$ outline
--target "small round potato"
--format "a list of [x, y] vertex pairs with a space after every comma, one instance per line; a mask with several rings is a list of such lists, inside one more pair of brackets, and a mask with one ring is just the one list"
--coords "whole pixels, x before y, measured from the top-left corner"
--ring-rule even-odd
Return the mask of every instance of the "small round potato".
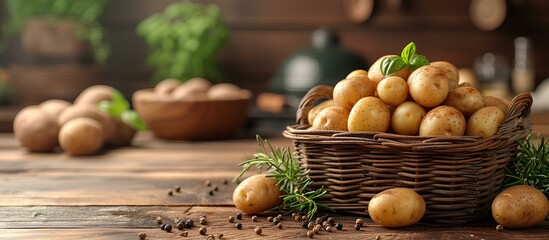
[[27, 106], [18, 112], [13, 122], [13, 129], [15, 137], [21, 145], [31, 151], [38, 152], [44, 152], [54, 150], [52, 149], [58, 145], [58, 140], [57, 136], [60, 128], [55, 117], [42, 109], [38, 106], [35, 105], [31, 106]]
[[331, 99], [327, 99], [329, 100], [326, 100], [313, 107], [308, 113], [308, 122], [311, 126], [313, 123], [314, 119], [318, 114], [320, 111], [328, 107], [335, 106], [335, 102]]
[[96, 153], [102, 146], [104, 142], [103, 130], [100, 123], [93, 119], [85, 117], [80, 117], [71, 120], [64, 124], [59, 132], [59, 144], [64, 151], [72, 155], [88, 155]]
[[358, 70], [355, 70], [350, 73], [345, 77], [348, 78], [349, 78], [360, 75], [368, 76], [368, 72], [366, 70], [360, 69], [356, 69]]
[[437, 67], [428, 65], [419, 68], [412, 72], [407, 81], [408, 82], [410, 94], [414, 101], [425, 107], [435, 107], [444, 102], [448, 94], [449, 88], [448, 79], [444, 71]]
[[59, 116], [57, 120], [59, 126], [62, 126], [69, 121], [76, 118], [83, 117], [87, 117], [95, 120], [101, 124], [103, 132], [104, 137], [106, 142], [110, 142], [110, 140], [116, 137], [116, 127], [114, 119], [110, 116], [104, 112], [100, 110], [94, 105], [84, 104], [78, 105], [73, 105], [65, 109]]
[[110, 101], [112, 98], [113, 92], [116, 91], [113, 87], [106, 85], [95, 85], [87, 88], [79, 94], [79, 96], [75, 99], [74, 104], [77, 105], [88, 104], [96, 106], [100, 101], [106, 100]]
[[426, 204], [422, 196], [410, 189], [406, 188], [393, 188], [381, 192], [375, 195], [370, 201], [368, 205], [368, 213], [374, 222], [384, 227], [391, 228], [407, 227], [415, 224], [420, 221], [426, 211]]
[[242, 89], [236, 85], [229, 83], [219, 83], [221, 84], [216, 84], [211, 87], [206, 93], [207, 99], [214, 100], [240, 99], [250, 98], [252, 93], [248, 90]]
[[443, 70], [447, 78], [448, 78], [449, 88], [451, 90], [458, 87], [460, 77], [458, 69], [452, 64], [446, 61], [435, 61], [430, 63], [430, 65], [438, 67], [442, 70]]
[[446, 105], [451, 106], [457, 109], [463, 113], [465, 117], [468, 117], [476, 111], [484, 106], [484, 102], [482, 94], [476, 89], [472, 87], [459, 87], [450, 91], [444, 103]]
[[241, 182], [236, 188], [233, 193], [233, 202], [238, 209], [250, 215], [257, 214], [275, 207], [282, 203], [281, 192], [276, 184], [276, 180], [268, 177], [264, 174], [259, 174], [250, 177]]
[[[372, 64], [368, 71], [368, 75], [369, 79], [375, 83], [375, 87], [383, 78], [388, 77], [382, 74], [381, 67], [381, 63], [384, 58], [392, 57], [397, 55], [386, 55], [381, 57]], [[391, 76], [396, 76], [400, 77], [404, 79], [408, 79], [409, 75], [410, 75], [411, 71], [409, 67], [405, 67], [405, 68], [397, 72], [392, 74]]]
[[366, 131], [373, 132], [386, 132], [390, 125], [390, 112], [388, 108], [383, 101], [378, 98], [374, 97], [364, 97], [358, 101], [352, 109], [349, 115], [348, 124], [348, 130], [352, 132]]
[[483, 97], [484, 105], [487, 106], [495, 106], [502, 110], [506, 115], [510, 107], [510, 102], [506, 100], [503, 100], [497, 97], [493, 96], [485, 96]]
[[388, 105], [393, 106], [391, 107], [396, 107], [408, 99], [408, 86], [406, 81], [400, 77], [396, 76], [391, 76], [382, 80], [377, 86], [377, 91], [378, 97], [382, 100]]
[[525, 185], [516, 185], [506, 189], [496, 196], [491, 205], [492, 214], [497, 223], [507, 228], [511, 228], [515, 229], [533, 227], [539, 225], [545, 221], [549, 213], [549, 202], [546, 196], [539, 190], [533, 187]]
[[349, 116], [349, 111], [343, 107], [337, 106], [330, 106], [332, 107], [327, 107], [320, 111], [315, 118], [313, 122], [312, 128], [316, 130], [328, 130], [347, 131], [347, 124]]
[[458, 110], [452, 107], [448, 106], [440, 106], [433, 109], [426, 114], [421, 122], [419, 132], [419, 136], [439, 136], [443, 135], [462, 136], [464, 135], [466, 127], [466, 122], [465, 118], [462, 113]]
[[500, 125], [505, 121], [505, 115], [502, 110], [495, 106], [487, 106], [478, 110], [472, 114], [467, 123], [466, 135], [473, 136], [479, 136], [483, 138], [487, 138], [492, 136], [496, 134]]
[[335, 86], [333, 92], [333, 99], [336, 104], [349, 110], [353, 107], [355, 103], [363, 97], [372, 96], [375, 94], [375, 85], [367, 76], [359, 75], [357, 76], [339, 81]]
[[177, 79], [173, 78], [168, 78], [170, 79], [165, 79], [157, 83], [155, 87], [154, 86], [154, 91], [156, 94], [163, 95], [168, 95], [172, 93], [181, 83], [182, 82]]
[[412, 101], [408, 101], [403, 103], [396, 108], [392, 114], [391, 121], [391, 126], [394, 132], [398, 134], [407, 135], [418, 135], [421, 122], [426, 113], [424, 108], [418, 104]]
[[67, 108], [71, 105], [68, 101], [63, 100], [59, 99], [51, 99], [45, 101], [38, 105], [44, 111], [48, 113], [53, 117], [57, 119], [60, 114]]
[[[182, 84], [178, 86], [173, 90], [172, 95], [175, 99], [184, 100], [202, 100], [207, 98], [207, 92], [211, 89], [212, 85], [210, 82], [202, 78], [193, 78]], [[223, 84], [217, 87], [218, 89], [214, 90], [215, 93], [222, 91], [228, 91], [224, 88], [228, 88], [231, 92], [235, 88], [235, 91], [239, 89], [239, 88], [230, 84]], [[228, 87], [223, 86], [228, 85]]]

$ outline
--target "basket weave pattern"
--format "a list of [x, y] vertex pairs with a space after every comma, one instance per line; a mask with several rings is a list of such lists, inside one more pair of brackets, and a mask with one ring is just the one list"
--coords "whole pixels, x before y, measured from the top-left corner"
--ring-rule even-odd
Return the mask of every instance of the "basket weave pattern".
[[307, 113], [316, 101], [323, 98], [332, 98], [333, 87], [328, 86], [317, 86], [309, 91], [302, 100], [297, 113], [297, 125], [288, 126], [282, 135], [293, 140], [294, 149], [304, 170], [309, 170], [309, 176], [314, 182], [313, 187], [325, 186], [328, 193], [322, 201], [338, 211], [366, 214], [369, 201], [375, 194], [387, 189], [397, 187], [406, 187], [414, 190], [424, 197], [427, 205], [427, 211], [423, 219], [439, 223], [460, 224], [482, 219], [489, 214], [491, 202], [500, 190], [504, 176], [504, 168], [517, 153], [517, 141], [525, 138], [530, 132], [531, 127], [530, 112], [533, 97], [528, 93], [519, 94], [513, 100], [505, 121], [500, 127], [496, 135], [484, 139], [468, 136], [443, 136], [429, 137], [407, 136], [390, 133], [329, 131], [323, 130], [308, 130]]

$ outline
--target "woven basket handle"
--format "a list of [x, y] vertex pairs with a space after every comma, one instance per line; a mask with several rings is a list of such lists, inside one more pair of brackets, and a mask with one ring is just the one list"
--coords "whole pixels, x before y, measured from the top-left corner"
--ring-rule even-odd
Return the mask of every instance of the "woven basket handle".
[[302, 99], [296, 112], [296, 124], [308, 124], [308, 113], [313, 106], [316, 101], [325, 98], [332, 99], [333, 90], [333, 86], [324, 85], [320, 85], [314, 87], [310, 89]]
[[531, 108], [533, 101], [532, 95], [528, 92], [523, 93], [519, 94], [512, 99], [509, 110], [506, 117], [507, 121], [517, 118], [525, 118], [529, 116]]

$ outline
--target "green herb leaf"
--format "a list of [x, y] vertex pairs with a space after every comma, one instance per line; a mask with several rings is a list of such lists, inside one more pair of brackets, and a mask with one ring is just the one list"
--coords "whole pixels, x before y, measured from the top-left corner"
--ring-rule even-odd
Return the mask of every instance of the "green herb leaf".
[[126, 110], [128, 111], [124, 111], [121, 115], [121, 120], [129, 126], [138, 131], [144, 131], [146, 130], [146, 126], [144, 122], [135, 111], [131, 110]]
[[416, 46], [414, 42], [411, 42], [402, 50], [401, 55], [402, 59], [407, 63], [410, 63], [411, 60], [415, 54], [416, 50]]
[[382, 74], [385, 76], [389, 76], [403, 69], [409, 65], [404, 61], [402, 57], [398, 56], [392, 56], [394, 57], [389, 57], [382, 60], [381, 65]]
[[421, 55], [415, 55], [411, 60], [409, 63], [409, 66], [412, 71], [413, 71], [423, 66], [427, 65], [431, 64], [430, 63], [425, 56]]

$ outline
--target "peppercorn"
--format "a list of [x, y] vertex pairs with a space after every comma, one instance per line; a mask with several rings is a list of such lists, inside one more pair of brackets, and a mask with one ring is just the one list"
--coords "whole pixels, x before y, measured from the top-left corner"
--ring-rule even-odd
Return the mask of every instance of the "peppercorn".
[[273, 217], [271, 216], [270, 215], [267, 219], [268, 222], [273, 222]]
[[215, 194], [214, 193], [213, 190], [211, 190], [207, 193], [211, 196]]
[[262, 233], [262, 228], [260, 226], [256, 226], [254, 230], [257, 235], [261, 235]]
[[200, 217], [199, 222], [201, 225], [206, 225], [207, 224], [207, 220], [206, 217]]
[[202, 227], [199, 229], [199, 233], [202, 235], [205, 235], [207, 231], [208, 230], [204, 227]]
[[357, 224], [355, 224], [354, 229], [357, 231], [359, 231], [361, 227], [361, 225]]
[[292, 214], [292, 218], [294, 218], [297, 214], [298, 213], [294, 212]]
[[208, 235], [206, 239], [207, 240], [213, 240], [216, 238], [212, 235]]
[[183, 230], [185, 227], [184, 223], [180, 221], [176, 224], [176, 228], [179, 230]]
[[242, 220], [243, 215], [241, 214], [243, 213], [238, 213], [237, 212], [236, 217], [238, 220]]
[[362, 219], [358, 218], [357, 220], [356, 218], [355, 224], [359, 225], [361, 228], [363, 226], [364, 222]]
[[278, 218], [274, 218], [273, 221], [273, 225], [276, 225], [281, 222], [280, 221]]
[[212, 181], [206, 180], [204, 184], [205, 186], [210, 187], [212, 183], [210, 182]]
[[161, 224], [160, 228], [161, 230], [165, 230], [165, 228], [167, 224], [163, 223], [164, 224]]
[[224, 179], [223, 182], [224, 185], [227, 185], [228, 184], [228, 180], [226, 179]]
[[322, 220], [325, 221], [327, 221], [330, 216], [330, 215], [326, 213], [326, 214], [322, 216]]
[[306, 221], [302, 221], [301, 224], [302, 228], [303, 228], [307, 229], [308, 227], [308, 222]]
[[218, 235], [218, 239], [222, 239], [224, 235], [221, 233], [219, 234]]
[[496, 227], [496, 229], [498, 232], [502, 232], [503, 230], [503, 226], [498, 224]]
[[314, 232], [311, 230], [307, 231], [307, 234], [306, 234], [308, 238], [313, 238], [314, 236]]
[[164, 231], [165, 230], [167, 232], [171, 232], [172, 228], [172, 225], [170, 224], [166, 224], [165, 227]]
[[321, 224], [322, 222], [322, 218], [321, 217], [317, 217], [315, 221], [316, 224]]
[[340, 222], [339, 221], [336, 225], [336, 229], [338, 230], [342, 230], [343, 228], [343, 224]]
[[333, 226], [335, 223], [335, 221], [333, 217], [328, 217], [327, 221], [328, 221], [329, 224]]
[[240, 230], [242, 229], [242, 224], [240, 223], [236, 223], [235, 227]]
[[146, 233], [142, 232], [141, 231], [138, 235], [138, 237], [142, 240], [146, 239], [147, 236]]
[[325, 229], [327, 226], [331, 226], [330, 225], [327, 221], [323, 221], [322, 224], [322, 225]]
[[320, 226], [318, 225], [314, 227], [313, 230], [314, 233], [317, 234], [320, 232]]
[[180, 236], [187, 237], [188, 235], [188, 231], [184, 231], [180, 233]]
[[308, 219], [306, 215], [303, 215], [302, 217], [302, 221], [307, 221]]
[[176, 193], [177, 192], [180, 192], [181, 188], [179, 185], [176, 185], [174, 189]]
[[167, 194], [170, 196], [174, 195], [173, 194], [173, 191], [172, 190], [168, 190]]
[[161, 217], [157, 217], [155, 220], [158, 225], [159, 223], [159, 225], [163, 223], [163, 218]]
[[280, 221], [282, 220], [283, 216], [282, 214], [278, 214], [277, 217]]
[[328, 232], [332, 232], [332, 227], [328, 225], [328, 226], [325, 227], [326, 231]]
[[229, 222], [232, 223], [235, 221], [235, 217], [233, 216], [229, 216], [228, 219]]
[[301, 216], [299, 215], [295, 215], [294, 218], [295, 221], [297, 222], [301, 221]]
[[218, 189], [219, 191], [218, 186], [214, 185], [212, 189], [214, 190], [212, 191], [218, 191]]
[[188, 228], [189, 229], [193, 227], [194, 225], [194, 221], [191, 219], [187, 219], [185, 222], [185, 228]]
[[279, 223], [275, 226], [279, 229], [282, 229], [283, 227], [282, 223]]
[[308, 229], [312, 230], [313, 229], [315, 224], [313, 223], [315, 222], [309, 222], [307, 226]]
[[253, 222], [257, 222], [258, 220], [257, 216], [253, 215], [255, 216], [252, 216], [252, 220]]

